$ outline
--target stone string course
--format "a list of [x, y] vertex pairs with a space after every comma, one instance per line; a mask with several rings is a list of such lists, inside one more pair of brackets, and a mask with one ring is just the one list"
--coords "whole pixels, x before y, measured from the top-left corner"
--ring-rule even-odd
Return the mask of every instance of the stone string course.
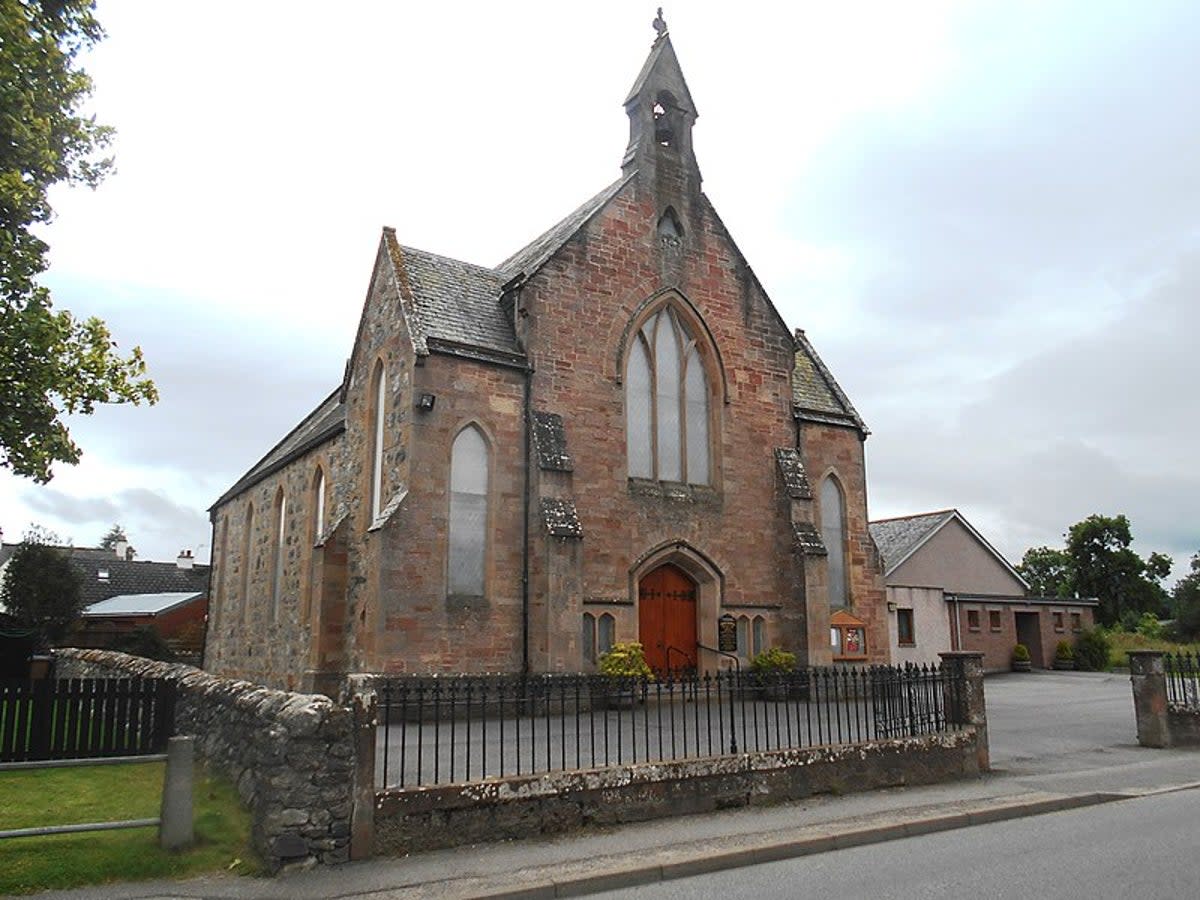
[[349, 860], [354, 754], [351, 712], [323, 696], [292, 693], [219, 677], [186, 665], [158, 662], [111, 651], [64, 649], [56, 651], [56, 677], [140, 677], [168, 679], [177, 686], [176, 733], [195, 735], [197, 750], [210, 767], [235, 783], [242, 800], [252, 813], [254, 845], [272, 871], [286, 865], [309, 862], [332, 864]]

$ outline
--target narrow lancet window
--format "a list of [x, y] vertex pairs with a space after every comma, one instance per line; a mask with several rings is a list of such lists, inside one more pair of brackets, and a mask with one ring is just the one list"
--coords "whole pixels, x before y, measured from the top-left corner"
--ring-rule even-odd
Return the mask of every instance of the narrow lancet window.
[[828, 553], [828, 587], [830, 606], [835, 609], [847, 607], [848, 602], [846, 573], [843, 500], [842, 492], [835, 478], [829, 475], [822, 483], [820, 498], [821, 535]]
[[375, 387], [374, 391], [371, 482], [371, 518], [372, 522], [378, 519], [383, 510], [383, 466], [386, 410], [386, 375], [381, 362], [377, 362], [374, 376]]
[[482, 435], [476, 427], [466, 427], [454, 440], [451, 457], [451, 486], [449, 532], [449, 594], [462, 596], [485, 596], [488, 488], [488, 448]]

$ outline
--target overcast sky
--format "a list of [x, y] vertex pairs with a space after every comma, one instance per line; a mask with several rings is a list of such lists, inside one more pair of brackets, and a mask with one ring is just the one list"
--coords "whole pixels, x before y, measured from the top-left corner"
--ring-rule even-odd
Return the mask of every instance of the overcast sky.
[[[701, 115], [693, 136], [706, 190], [787, 322], [805, 329], [873, 431], [867, 447], [872, 518], [957, 507], [1014, 563], [1030, 545], [1061, 545], [1064, 528], [1093, 512], [1130, 515], [1140, 550], [1172, 553], [1179, 573], [1200, 546], [1200, 427], [1194, 395], [1200, 376], [1200, 3], [1186, 2], [847, 2], [786, 5], [689, 2], [665, 9], [673, 41]], [[402, 242], [481, 264], [495, 264], [616, 177], [628, 134], [621, 103], [651, 44], [653, 8], [646, 3], [246, 3], [98, 0], [108, 38], [88, 59], [99, 120], [116, 126], [117, 173], [98, 190], [56, 190], [49, 283], [59, 307], [106, 319], [123, 349], [140, 343], [163, 398], [156, 408], [106, 408], [69, 426], [86, 455], [43, 487], [0, 473], [0, 525], [11, 542], [33, 521], [87, 546], [120, 521], [142, 558], [171, 559], [181, 547], [209, 557], [207, 506], [338, 383], [354, 336], [381, 225], [394, 225]]]

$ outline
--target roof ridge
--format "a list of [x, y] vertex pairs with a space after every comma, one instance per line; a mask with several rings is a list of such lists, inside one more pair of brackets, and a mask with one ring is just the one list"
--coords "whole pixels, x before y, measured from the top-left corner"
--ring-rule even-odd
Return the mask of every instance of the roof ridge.
[[468, 261], [463, 259], [405, 244], [397, 241], [397, 246], [405, 253], [411, 252], [467, 266], [493, 275], [500, 278], [503, 274], [497, 269]]
[[944, 509], [899, 516], [894, 516], [870, 520], [868, 524], [880, 524], [888, 522], [902, 521], [938, 515], [955, 514], [962, 514], [955, 508], [946, 508]]

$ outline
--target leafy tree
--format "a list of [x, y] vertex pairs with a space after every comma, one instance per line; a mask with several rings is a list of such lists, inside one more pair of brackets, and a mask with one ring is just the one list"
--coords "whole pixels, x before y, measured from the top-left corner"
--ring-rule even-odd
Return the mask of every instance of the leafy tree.
[[104, 37], [90, 0], [0, 0], [0, 326], [0, 466], [42, 483], [50, 481], [53, 462], [77, 463], [82, 455], [62, 420], [63, 414], [91, 414], [97, 403], [157, 402], [157, 389], [147, 377], [140, 348], [134, 348], [128, 357], [120, 356], [105, 324], [95, 317], [80, 321], [66, 311], [53, 311], [49, 291], [36, 280], [47, 267], [48, 245], [31, 231], [53, 218], [48, 189], [56, 183], [97, 185], [112, 168], [112, 159], [96, 157], [111, 142], [112, 130], [78, 111], [93, 89], [91, 79], [77, 64], [77, 55]]
[[1176, 583], [1172, 597], [1172, 607], [1176, 622], [1176, 629], [1182, 637], [1191, 640], [1200, 637], [1200, 551], [1192, 557], [1190, 564], [1190, 573], [1182, 578]]
[[1071, 589], [1071, 560], [1065, 551], [1042, 546], [1028, 549], [1025, 553], [1020, 564], [1016, 566], [1017, 570], [1028, 583], [1033, 594], [1039, 596], [1069, 596]]
[[1126, 621], [1131, 629], [1137, 628], [1144, 612], [1159, 616], [1166, 610], [1169, 597], [1161, 583], [1170, 573], [1173, 562], [1170, 556], [1153, 551], [1145, 561], [1131, 548], [1132, 530], [1128, 518], [1122, 514], [1114, 517], [1094, 514], [1068, 528], [1065, 549], [1038, 547], [1027, 550], [1018, 569], [1036, 595], [1095, 597], [1100, 603], [1097, 613], [1098, 622], [1109, 626]]
[[9, 559], [0, 591], [0, 601], [19, 626], [35, 629], [43, 646], [50, 646], [61, 640], [78, 617], [81, 609], [82, 577], [71, 565], [68, 555], [56, 546], [57, 538], [51, 533], [35, 528], [26, 534]]
[[1101, 622], [1108, 625], [1118, 622], [1126, 611], [1159, 613], [1165, 610], [1167, 595], [1156, 576], [1161, 571], [1163, 578], [1170, 569], [1170, 558], [1162, 554], [1154, 553], [1149, 564], [1130, 548], [1132, 534], [1130, 522], [1124, 514], [1113, 517], [1094, 514], [1068, 528], [1066, 553], [1070, 560], [1073, 592], [1080, 596], [1095, 597], [1100, 601], [1098, 616]]

